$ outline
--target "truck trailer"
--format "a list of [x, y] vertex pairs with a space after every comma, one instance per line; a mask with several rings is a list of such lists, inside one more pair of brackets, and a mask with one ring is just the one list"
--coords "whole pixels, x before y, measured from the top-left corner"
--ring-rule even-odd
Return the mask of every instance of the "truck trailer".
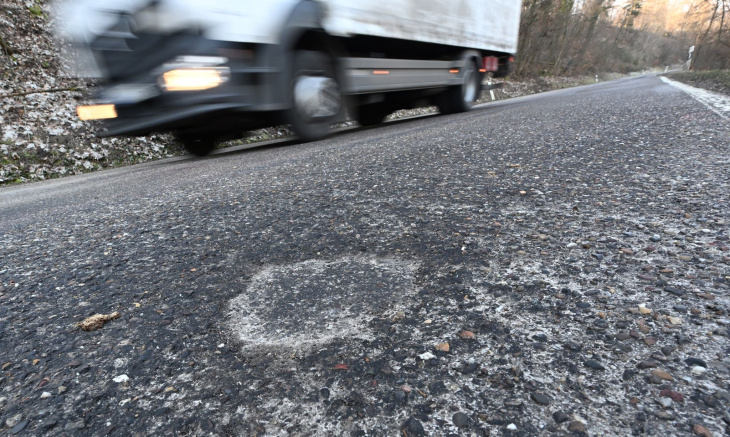
[[91, 73], [101, 80], [93, 104], [77, 108], [81, 120], [103, 120], [105, 136], [141, 136], [156, 132], [173, 132], [190, 153], [203, 156], [211, 152], [218, 142], [240, 136], [243, 131], [287, 123], [300, 138], [308, 142], [328, 136], [331, 125], [345, 120], [347, 116], [366, 126], [382, 123], [387, 115], [396, 110], [436, 104], [442, 114], [469, 111], [480, 95], [482, 80], [487, 73], [499, 78], [509, 74], [516, 50], [521, 4], [518, 0], [118, 0], [72, 0], [64, 5], [61, 31], [72, 41], [78, 54], [86, 54]]

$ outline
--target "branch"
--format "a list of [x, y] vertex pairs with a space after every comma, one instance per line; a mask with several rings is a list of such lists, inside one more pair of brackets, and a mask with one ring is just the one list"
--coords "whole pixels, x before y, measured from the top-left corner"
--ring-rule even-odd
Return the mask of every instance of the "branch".
[[0, 35], [0, 48], [6, 55], [11, 56], [14, 52], [13, 50], [7, 43], [3, 38], [1, 34]]
[[0, 95], [0, 98], [13, 97], [25, 96], [34, 94], [49, 93], [63, 92], [72, 91], [78, 91], [81, 89], [78, 87], [71, 87], [69, 88], [62, 88], [43, 90], [32, 91], [24, 92], [20, 92]]

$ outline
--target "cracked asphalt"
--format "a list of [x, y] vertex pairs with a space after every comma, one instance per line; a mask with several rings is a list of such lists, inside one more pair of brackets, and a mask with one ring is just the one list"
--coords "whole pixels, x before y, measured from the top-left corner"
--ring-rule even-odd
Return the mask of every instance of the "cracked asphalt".
[[[416, 118], [369, 129], [346, 130], [318, 143], [274, 142], [260, 147], [228, 149], [204, 159], [182, 158], [0, 189], [0, 435], [100, 436], [105, 435], [233, 436], [604, 435], [727, 435], [730, 431], [730, 313], [730, 123], [681, 91], [649, 75], [486, 104], [467, 114]], [[121, 313], [93, 332], [76, 325], [91, 315]]]

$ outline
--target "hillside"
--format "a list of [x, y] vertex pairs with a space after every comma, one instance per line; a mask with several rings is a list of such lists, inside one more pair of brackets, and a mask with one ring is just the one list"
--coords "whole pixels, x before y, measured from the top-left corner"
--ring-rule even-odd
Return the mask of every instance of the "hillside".
[[0, 31], [4, 42], [0, 57], [0, 184], [30, 180], [39, 180], [167, 156], [180, 153], [180, 149], [163, 136], [130, 139], [124, 138], [97, 138], [95, 133], [100, 127], [94, 123], [81, 123], [75, 115], [75, 106], [88, 99], [91, 82], [67, 77], [68, 65], [64, 65], [61, 49], [52, 31], [55, 4], [51, 2], [7, 0], [0, 5]]

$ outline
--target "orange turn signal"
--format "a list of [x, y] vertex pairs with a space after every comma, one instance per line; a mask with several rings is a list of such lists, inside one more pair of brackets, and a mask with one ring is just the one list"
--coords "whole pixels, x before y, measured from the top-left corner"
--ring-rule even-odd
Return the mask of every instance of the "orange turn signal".
[[114, 104], [104, 104], [106, 105], [101, 105], [81, 106], [77, 107], [77, 114], [80, 119], [85, 121], [87, 120], [112, 119], [117, 117], [117, 113]]

